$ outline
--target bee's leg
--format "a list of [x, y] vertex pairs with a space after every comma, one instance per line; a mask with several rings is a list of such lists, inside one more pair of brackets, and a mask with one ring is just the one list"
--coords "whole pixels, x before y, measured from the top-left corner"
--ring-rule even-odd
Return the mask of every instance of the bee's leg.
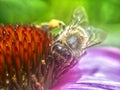
[[65, 23], [62, 21], [56, 19], [52, 19], [49, 23], [50, 27], [51, 25], [51, 28], [55, 29], [53, 28], [59, 28], [64, 29], [65, 27]]
[[61, 21], [56, 19], [52, 19], [51, 21], [47, 23], [43, 23], [39, 25], [36, 25], [36, 27], [42, 28], [44, 30], [50, 31], [56, 28], [59, 28], [64, 29], [65, 28], [65, 24]]

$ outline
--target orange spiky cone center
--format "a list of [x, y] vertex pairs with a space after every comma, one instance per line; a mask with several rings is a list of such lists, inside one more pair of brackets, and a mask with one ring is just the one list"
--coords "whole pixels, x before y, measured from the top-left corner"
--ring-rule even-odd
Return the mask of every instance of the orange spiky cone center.
[[52, 36], [47, 32], [46, 32], [39, 28], [37, 28], [33, 26], [28, 25], [28, 26], [19, 25], [15, 27], [10, 25], [8, 26], [6, 26], [0, 25], [0, 88], [2, 88], [12, 90], [16, 90], [20, 89], [21, 90], [28, 90], [30, 89], [28, 88], [33, 88], [29, 90], [37, 90], [35, 88], [39, 87], [39, 90], [43, 90], [42, 89], [44, 85], [46, 76], [48, 72], [48, 67], [47, 63], [46, 58], [50, 52], [50, 44], [52, 40]]

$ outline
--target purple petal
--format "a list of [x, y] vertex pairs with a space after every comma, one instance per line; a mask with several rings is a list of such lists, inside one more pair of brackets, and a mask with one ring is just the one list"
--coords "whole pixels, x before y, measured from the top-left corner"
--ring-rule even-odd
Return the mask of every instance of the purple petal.
[[77, 65], [76, 65], [70, 70], [61, 77], [51, 90], [120, 90], [120, 50], [116, 48], [108, 47], [100, 47], [98, 48], [94, 48], [87, 50], [87, 54], [80, 60], [79, 61]]

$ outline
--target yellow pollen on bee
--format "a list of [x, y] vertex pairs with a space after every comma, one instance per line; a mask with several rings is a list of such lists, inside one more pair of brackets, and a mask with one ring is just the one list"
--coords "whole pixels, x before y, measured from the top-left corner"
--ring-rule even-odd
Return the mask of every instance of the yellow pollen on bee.
[[59, 25], [61, 21], [56, 19], [52, 19], [49, 23], [49, 26], [52, 28], [59, 27]]

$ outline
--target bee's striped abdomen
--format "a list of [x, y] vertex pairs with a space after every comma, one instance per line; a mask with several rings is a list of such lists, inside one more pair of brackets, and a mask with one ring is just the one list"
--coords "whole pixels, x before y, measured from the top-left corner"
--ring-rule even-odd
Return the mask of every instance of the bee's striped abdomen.
[[[0, 25], [0, 88], [7, 89], [15, 90], [22, 89], [28, 89], [29, 87], [33, 88], [33, 89], [30, 90], [34, 90], [34, 85], [34, 84], [35, 83], [31, 84], [32, 79], [30, 79], [32, 75], [39, 76], [39, 78], [37, 78], [40, 83], [43, 83], [44, 77], [47, 72], [47, 70], [43, 70], [44, 67], [44, 69], [46, 68], [44, 64], [46, 63], [46, 58], [50, 52], [50, 44], [52, 40], [52, 36], [47, 32], [46, 32], [39, 28], [33, 27], [35, 26], [27, 25], [25, 26], [21, 25], [15, 26], [17, 27], [10, 25], [6, 26]], [[37, 82], [38, 81], [33, 80], [33, 82]]]

